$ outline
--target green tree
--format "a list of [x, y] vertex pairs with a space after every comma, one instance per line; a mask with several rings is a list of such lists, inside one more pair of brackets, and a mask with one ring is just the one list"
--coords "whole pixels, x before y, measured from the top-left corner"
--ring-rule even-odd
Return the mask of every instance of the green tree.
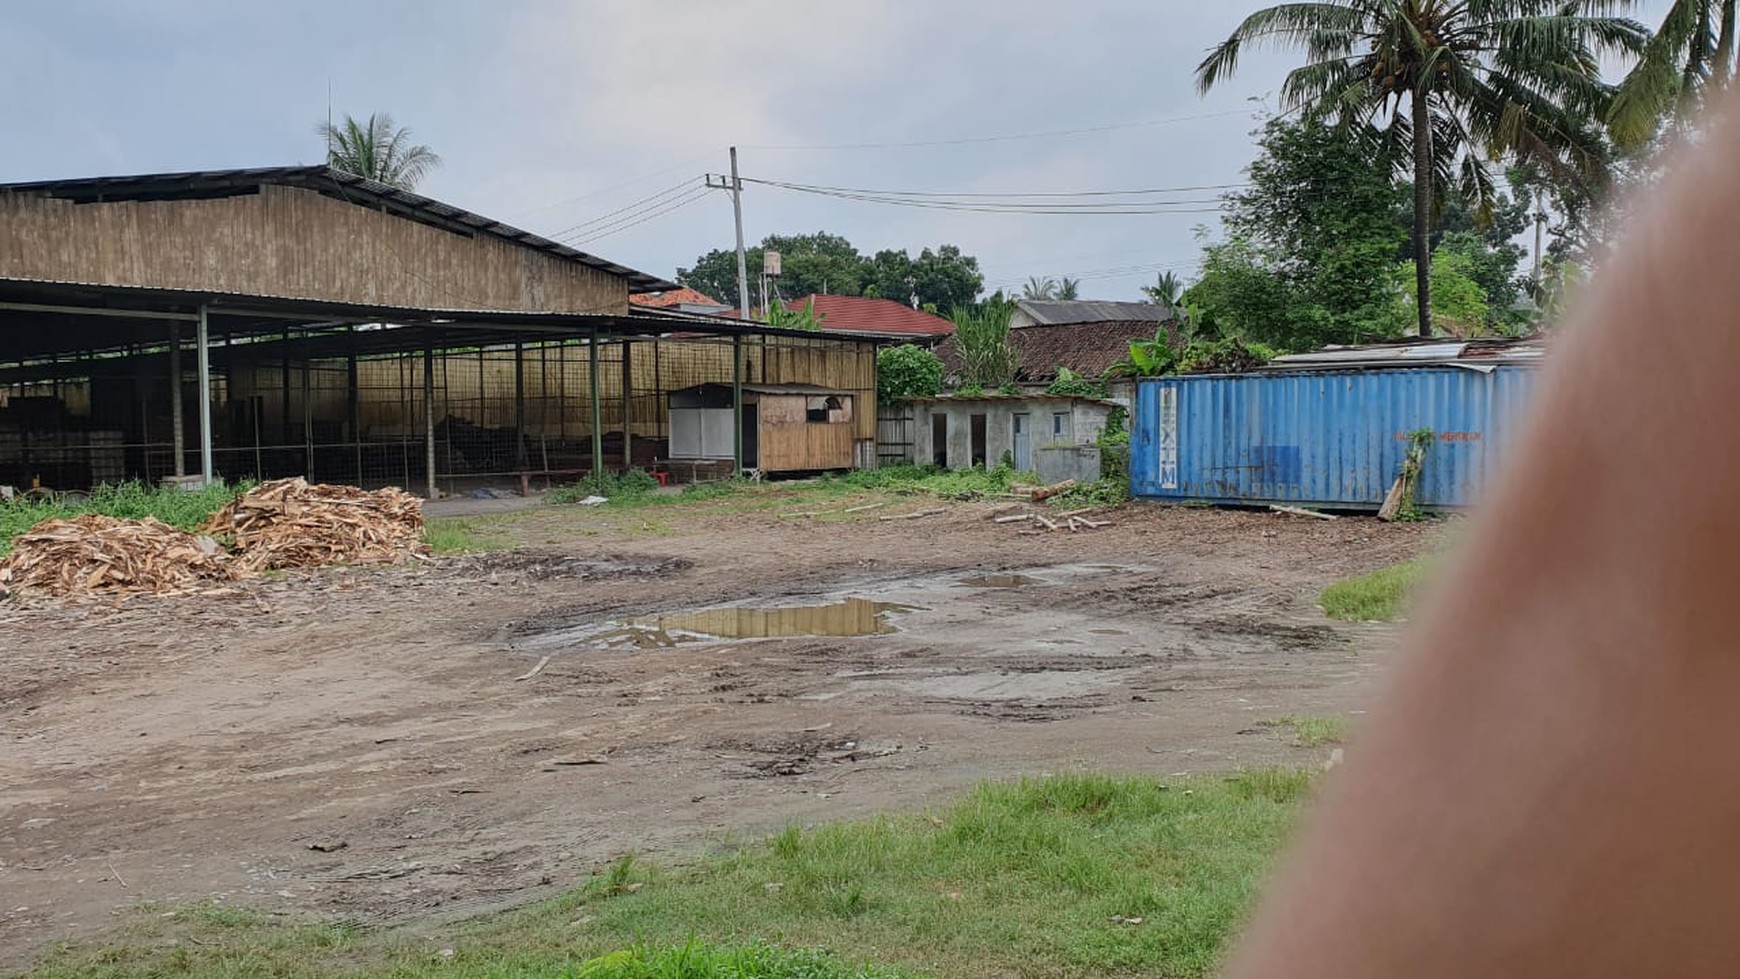
[[1258, 133], [1259, 156], [1247, 170], [1251, 187], [1228, 198], [1224, 221], [1230, 240], [1206, 247], [1201, 277], [1181, 298], [1194, 311], [1188, 326], [1193, 335], [1236, 335], [1286, 350], [1309, 350], [1328, 343], [1353, 343], [1396, 335], [1403, 326], [1395, 317], [1397, 254], [1406, 244], [1407, 228], [1398, 207], [1399, 192], [1388, 169], [1372, 166], [1365, 146], [1349, 130], [1310, 116], [1299, 120], [1273, 119]]
[[958, 246], [943, 244], [934, 249], [925, 247], [915, 259], [905, 250], [882, 250], [869, 259], [864, 294], [910, 304], [916, 299], [917, 307], [951, 308], [974, 303], [983, 287], [983, 276], [976, 257], [963, 254]]
[[1713, 92], [1723, 90], [1735, 76], [1737, 0], [1673, 0], [1656, 31], [1643, 48], [1640, 57], [1622, 81], [1605, 117], [1616, 140], [1626, 151], [1642, 150], [1655, 138], [1665, 120], [1683, 119]]
[[1155, 284], [1142, 287], [1146, 302], [1175, 309], [1180, 305], [1185, 287], [1181, 279], [1171, 270], [1158, 273]]
[[1075, 301], [1079, 299], [1079, 280], [1065, 276], [1060, 279], [1057, 285], [1056, 299], [1062, 301]]
[[[774, 282], [779, 295], [792, 299], [812, 294], [880, 296], [908, 305], [916, 292], [920, 305], [931, 304], [946, 308], [973, 302], [984, 285], [977, 259], [948, 244], [922, 249], [916, 260], [903, 250], [884, 250], [871, 259], [861, 254], [845, 237], [823, 232], [801, 235], [768, 235], [759, 245], [746, 249], [746, 263], [753, 297], [762, 275], [765, 250], [780, 252], [783, 272]], [[735, 250], [716, 249], [698, 257], [693, 266], [676, 270], [678, 283], [734, 303], [738, 294]]]
[[[1434, 253], [1429, 275], [1432, 288], [1432, 309], [1435, 327], [1441, 332], [1462, 337], [1480, 336], [1489, 332], [1492, 325], [1492, 312], [1485, 290], [1477, 279], [1477, 271], [1474, 260], [1467, 252], [1444, 248]], [[1412, 299], [1415, 280], [1410, 266], [1406, 277], [1408, 296]]]
[[906, 398], [935, 396], [941, 392], [945, 369], [942, 360], [930, 350], [911, 344], [880, 348], [877, 355], [877, 385], [879, 405], [889, 405]]
[[1058, 283], [1050, 277], [1044, 277], [1030, 276], [1028, 280], [1022, 287], [1022, 299], [1032, 301], [1049, 301], [1058, 299]]
[[328, 143], [327, 162], [333, 168], [410, 191], [442, 161], [429, 146], [410, 143], [411, 131], [397, 125], [388, 113], [373, 113], [363, 123], [348, 115], [339, 124], [321, 123], [316, 130]]
[[1324, 115], [1369, 134], [1375, 157], [1411, 173], [1417, 326], [1422, 336], [1431, 334], [1429, 262], [1436, 203], [1454, 189], [1476, 212], [1485, 212], [1494, 187], [1485, 159], [1507, 158], [1534, 163], [1564, 182], [1600, 183], [1606, 159], [1597, 121], [1605, 117], [1611, 90], [1599, 80], [1601, 56], [1641, 51], [1649, 31], [1629, 19], [1589, 12], [1615, 5], [1601, 0], [1323, 0], [1280, 4], [1251, 14], [1197, 67], [1198, 88], [1205, 94], [1234, 72], [1245, 44], [1278, 44], [1303, 49], [1308, 63], [1290, 72], [1280, 90], [1284, 110]]

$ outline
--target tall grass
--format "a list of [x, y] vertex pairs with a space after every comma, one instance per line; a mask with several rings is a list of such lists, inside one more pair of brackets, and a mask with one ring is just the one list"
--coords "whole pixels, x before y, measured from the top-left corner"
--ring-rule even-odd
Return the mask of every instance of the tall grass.
[[192, 530], [250, 485], [213, 483], [200, 490], [151, 488], [137, 481], [123, 483], [98, 487], [87, 497], [63, 496], [53, 500], [27, 500], [22, 498], [0, 502], [0, 555], [10, 552], [15, 538], [44, 520], [74, 517], [87, 512], [126, 519], [152, 517], [183, 530]]
[[998, 297], [979, 303], [954, 309], [949, 316], [955, 327], [955, 340], [962, 367], [962, 376], [967, 386], [993, 389], [1012, 383], [1018, 364], [1017, 354], [1010, 340], [1011, 319], [1016, 307], [1013, 301]]

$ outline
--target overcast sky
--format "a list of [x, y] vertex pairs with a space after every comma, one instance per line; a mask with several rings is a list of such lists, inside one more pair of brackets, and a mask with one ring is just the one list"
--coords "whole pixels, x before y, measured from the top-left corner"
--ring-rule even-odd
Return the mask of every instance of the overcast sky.
[[[330, 105], [337, 114], [387, 110], [445, 158], [421, 192], [546, 235], [558, 235], [727, 165], [727, 146], [739, 145], [744, 176], [844, 187], [947, 192], [1066, 192], [1236, 183], [1250, 158], [1255, 100], [1275, 91], [1294, 54], [1252, 51], [1231, 83], [1201, 99], [1191, 83], [1195, 64], [1259, 2], [963, 0], [358, 0], [267, 5], [225, 0], [12, 0], [0, 25], [0, 181], [321, 162], [324, 146], [315, 129]], [[854, 202], [756, 186], [744, 194], [747, 237], [821, 230], [846, 235], [861, 251], [951, 243], [980, 258], [989, 287], [1018, 285], [1030, 275], [1081, 277], [1084, 298], [1129, 299], [1163, 267], [1189, 275], [1199, 252], [1194, 230], [1214, 215], [1050, 216], [963, 213]], [[705, 251], [732, 243], [730, 200], [718, 192], [652, 218], [678, 192], [642, 207], [649, 219], [577, 246], [616, 261], [667, 277]], [[1651, 23], [1665, 0], [1650, 0], [1636, 14]]]

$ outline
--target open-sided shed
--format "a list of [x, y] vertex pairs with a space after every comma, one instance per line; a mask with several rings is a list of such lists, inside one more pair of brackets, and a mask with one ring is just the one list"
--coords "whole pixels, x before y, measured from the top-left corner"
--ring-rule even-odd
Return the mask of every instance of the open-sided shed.
[[[308, 476], [331, 481], [452, 488], [466, 477], [572, 473], [657, 464], [668, 457], [667, 393], [699, 384], [815, 384], [874, 398], [875, 346], [859, 337], [784, 330], [716, 318], [630, 311], [629, 292], [672, 288], [672, 284], [437, 201], [318, 167], [0, 185], [0, 483], [78, 486], [118, 479]], [[873, 416], [855, 436], [874, 440]]]

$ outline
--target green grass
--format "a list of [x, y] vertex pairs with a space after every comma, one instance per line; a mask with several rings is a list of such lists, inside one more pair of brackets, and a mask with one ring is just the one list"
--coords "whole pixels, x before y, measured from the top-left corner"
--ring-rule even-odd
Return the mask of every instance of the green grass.
[[788, 950], [760, 944], [734, 947], [717, 947], [691, 941], [680, 946], [640, 947], [609, 953], [581, 965], [573, 974], [577, 979], [897, 979], [904, 973], [871, 966], [849, 966], [814, 950]]
[[1288, 716], [1272, 722], [1265, 722], [1264, 726], [1291, 729], [1295, 746], [1311, 748], [1343, 743], [1348, 736], [1350, 725], [1344, 717]]
[[[782, 831], [769, 839], [675, 864], [624, 858], [563, 898], [458, 924], [369, 931], [197, 909], [167, 917], [142, 911], [127, 931], [101, 943], [69, 946], [51, 954], [33, 974], [38, 979], [151, 976], [411, 977], [714, 976], [997, 976], [1204, 975], [1213, 971], [1310, 790], [1310, 774], [1264, 769], [1232, 776], [1165, 779], [1082, 774], [987, 784], [946, 810]], [[865, 961], [896, 972], [857, 969]]]
[[1351, 621], [1393, 621], [1404, 611], [1407, 598], [1430, 569], [1426, 558], [1416, 558], [1363, 575], [1336, 582], [1322, 590], [1319, 601], [1326, 614], [1333, 618]]
[[423, 540], [434, 554], [463, 554], [511, 548], [514, 542], [497, 520], [474, 517], [429, 518], [425, 523]]
[[1008, 491], [1015, 485], [1034, 482], [1034, 477], [1000, 466], [992, 469], [948, 470], [934, 467], [896, 466], [826, 475], [808, 480], [753, 482], [744, 480], [726, 480], [685, 485], [680, 493], [657, 493], [653, 479], [644, 473], [608, 474], [597, 480], [590, 478], [553, 490], [545, 499], [553, 505], [571, 504], [590, 495], [605, 496], [609, 501], [597, 510], [713, 504], [713, 512], [737, 512], [782, 509], [801, 509], [845, 498], [878, 495], [905, 496], [930, 496], [961, 500], [995, 497]]
[[96, 488], [88, 497], [67, 496], [53, 501], [30, 501], [22, 499], [0, 502], [0, 556], [10, 551], [15, 538], [43, 520], [74, 517], [86, 513], [96, 513], [118, 518], [137, 519], [150, 516], [183, 530], [192, 530], [245, 489], [248, 484], [236, 485], [214, 484], [199, 490], [149, 488], [136, 481]]

